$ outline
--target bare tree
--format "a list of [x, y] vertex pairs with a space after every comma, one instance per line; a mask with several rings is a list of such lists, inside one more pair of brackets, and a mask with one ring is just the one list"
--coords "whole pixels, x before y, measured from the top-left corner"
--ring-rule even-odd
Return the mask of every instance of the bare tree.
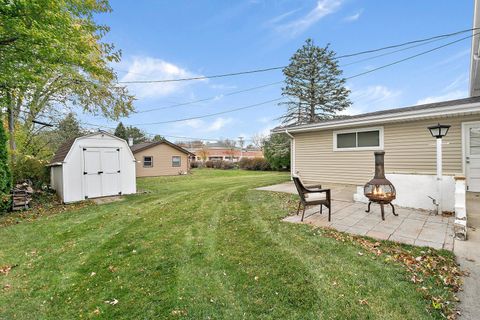
[[227, 150], [227, 154], [232, 162], [233, 162], [235, 154], [236, 154], [236, 141], [231, 139], [226, 139], [222, 141], [223, 143], [223, 144]]
[[262, 149], [263, 151], [263, 146], [265, 141], [267, 138], [267, 136], [263, 134], [259, 133], [255, 134], [254, 134], [251, 139], [251, 142], [254, 147], [258, 149]]

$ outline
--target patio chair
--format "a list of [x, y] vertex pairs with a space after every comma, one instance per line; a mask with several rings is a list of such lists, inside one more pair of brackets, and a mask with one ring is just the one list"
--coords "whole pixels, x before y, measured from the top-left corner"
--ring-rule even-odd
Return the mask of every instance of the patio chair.
[[[299, 195], [300, 199], [299, 204], [297, 210], [297, 216], [299, 213], [301, 205], [303, 205], [303, 210], [301, 220], [302, 222], [304, 219], [304, 217], [306, 206], [320, 205], [320, 214], [322, 214], [323, 205], [328, 208], [328, 221], [331, 221], [331, 193], [330, 189], [321, 189], [321, 186], [310, 187], [308, 188], [304, 186], [304, 185], [298, 176], [292, 176], [293, 180]], [[325, 196], [321, 195], [325, 193]]]

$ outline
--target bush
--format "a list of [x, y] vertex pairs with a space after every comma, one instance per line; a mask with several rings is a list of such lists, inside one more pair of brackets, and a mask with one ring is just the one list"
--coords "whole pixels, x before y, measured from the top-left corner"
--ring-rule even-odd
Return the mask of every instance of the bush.
[[269, 163], [263, 158], [242, 158], [239, 162], [238, 164], [241, 169], [247, 170], [264, 171], [271, 170]]
[[209, 160], [204, 163], [201, 164], [201, 167], [197, 162], [198, 167], [200, 168], [204, 167], [208, 168], [219, 169], [227, 170], [236, 168], [237, 166], [236, 164], [230, 161], [218, 160]]
[[4, 130], [3, 123], [0, 118], [0, 213], [7, 211], [10, 207], [11, 199], [10, 195], [11, 183], [12, 182], [11, 177], [8, 161], [7, 142], [7, 138]]
[[204, 163], [200, 161], [191, 161], [190, 164], [190, 168], [201, 168], [205, 167], [205, 163]]
[[32, 181], [34, 188], [38, 189], [45, 185], [49, 184], [49, 168], [47, 167], [48, 161], [44, 160], [40, 160], [32, 156], [28, 155], [17, 155], [13, 167], [13, 174], [15, 182], [24, 180], [28, 180]]

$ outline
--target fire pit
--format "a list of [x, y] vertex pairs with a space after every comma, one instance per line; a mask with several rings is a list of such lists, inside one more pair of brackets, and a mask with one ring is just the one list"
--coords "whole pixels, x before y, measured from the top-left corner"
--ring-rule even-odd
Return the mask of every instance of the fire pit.
[[395, 212], [395, 208], [391, 202], [396, 198], [396, 191], [394, 186], [389, 180], [385, 178], [384, 163], [384, 151], [379, 151], [374, 153], [375, 155], [375, 173], [374, 178], [367, 183], [364, 187], [364, 195], [370, 200], [366, 212], [370, 212], [370, 207], [372, 202], [379, 203], [381, 210], [382, 220], [385, 220], [384, 213], [384, 205], [388, 204], [392, 207], [392, 211], [395, 216], [399, 216]]

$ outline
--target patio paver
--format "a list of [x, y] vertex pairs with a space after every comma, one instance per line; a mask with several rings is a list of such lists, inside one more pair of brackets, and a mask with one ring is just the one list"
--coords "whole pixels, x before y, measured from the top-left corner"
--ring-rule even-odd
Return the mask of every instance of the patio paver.
[[[381, 240], [389, 240], [417, 246], [426, 246], [438, 249], [444, 249], [452, 251], [454, 247], [453, 217], [439, 216], [424, 210], [411, 209], [396, 206], [395, 209], [398, 216], [393, 215], [389, 206], [385, 206], [385, 222], [381, 218], [379, 205], [372, 203], [370, 214], [366, 212], [366, 204], [353, 201], [353, 190], [351, 186], [331, 184], [325, 184], [323, 187], [332, 189], [332, 221], [328, 223], [327, 211], [320, 215], [318, 206], [306, 209], [304, 223], [324, 227], [331, 227], [339, 231], [360, 235], [364, 235]], [[292, 193], [298, 194], [292, 182], [260, 188], [258, 190]], [[300, 223], [301, 215], [294, 214], [285, 218], [284, 221], [295, 223]]]
[[[381, 240], [389, 240], [412, 245], [423, 246], [439, 249], [453, 250], [453, 217], [436, 216], [425, 211], [405, 208], [398, 208], [397, 212], [400, 216], [395, 216], [390, 212], [386, 212], [385, 221], [381, 219], [379, 208], [375, 208], [373, 203], [371, 213], [365, 213], [366, 204], [337, 200], [332, 200], [332, 221], [328, 222], [327, 213], [320, 215], [318, 207], [306, 209], [304, 223], [324, 227], [331, 227], [339, 231], [346, 232], [357, 235], [367, 236]], [[300, 223], [301, 215], [294, 215], [285, 218], [284, 221], [295, 223]]]

